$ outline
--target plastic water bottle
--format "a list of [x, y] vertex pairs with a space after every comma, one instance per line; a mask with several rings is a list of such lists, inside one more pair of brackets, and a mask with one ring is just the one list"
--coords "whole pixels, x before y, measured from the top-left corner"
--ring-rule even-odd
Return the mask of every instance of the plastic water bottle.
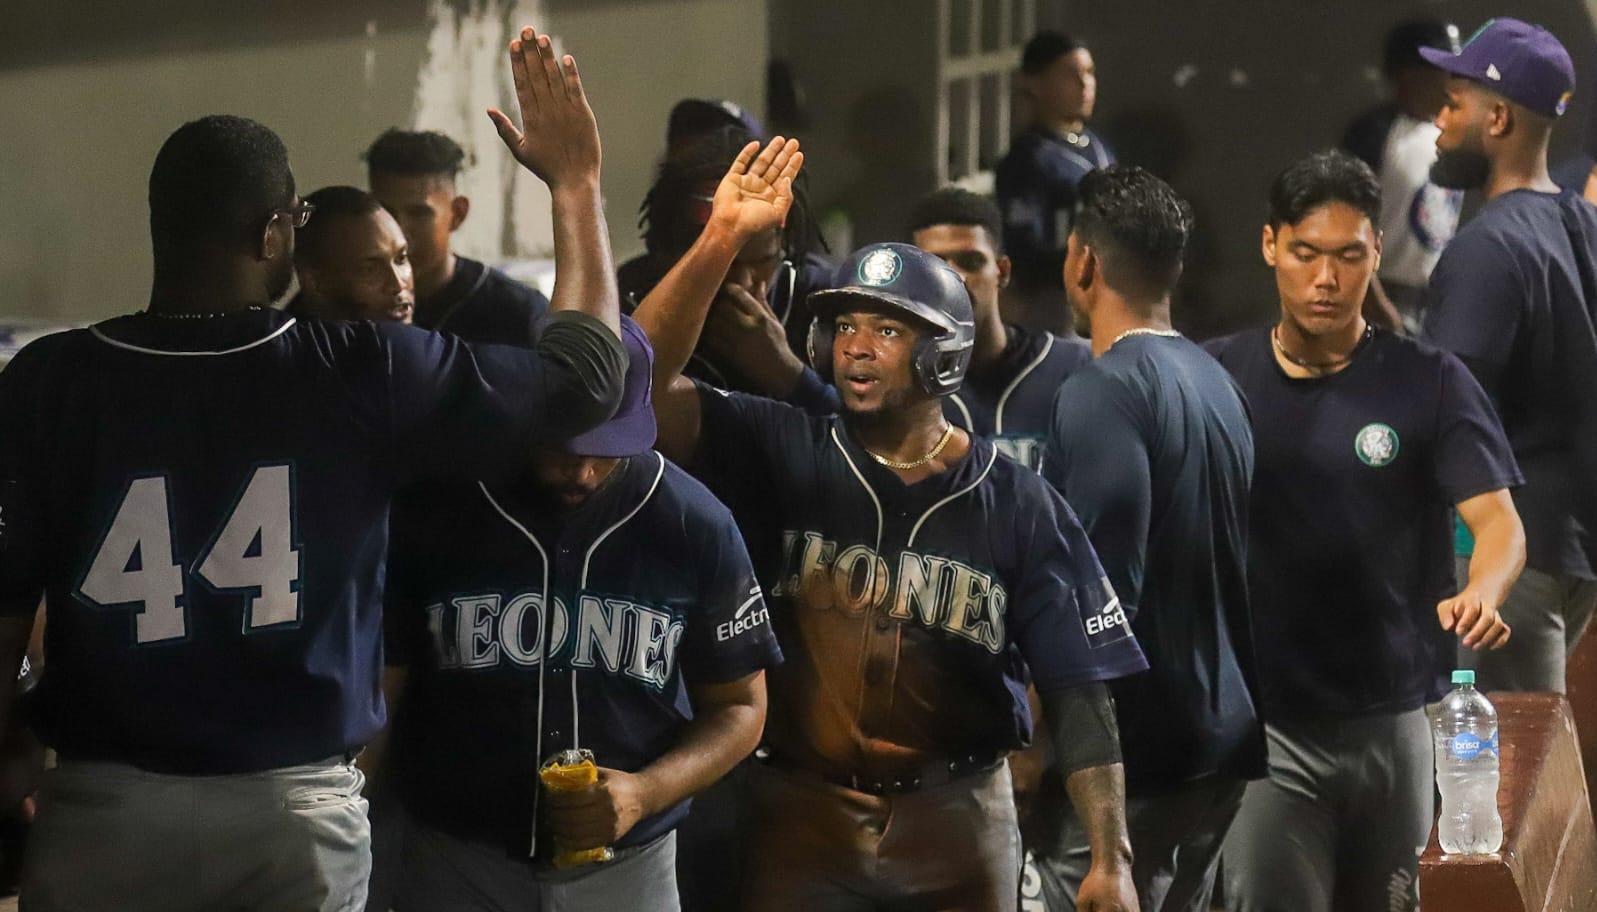
[[1474, 688], [1474, 671], [1458, 670], [1452, 673], [1454, 688], [1438, 706], [1433, 722], [1437, 782], [1442, 804], [1438, 824], [1438, 838], [1443, 851], [1450, 854], [1488, 854], [1498, 852], [1503, 840], [1503, 827], [1497, 804], [1499, 781], [1499, 743], [1496, 711], [1486, 697]]

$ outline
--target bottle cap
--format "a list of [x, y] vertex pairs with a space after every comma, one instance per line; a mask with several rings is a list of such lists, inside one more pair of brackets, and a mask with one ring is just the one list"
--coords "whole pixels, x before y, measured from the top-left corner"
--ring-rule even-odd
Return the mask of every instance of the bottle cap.
[[1475, 681], [1475, 671], [1467, 669], [1460, 669], [1452, 672], [1451, 680], [1454, 685], [1463, 684], [1474, 685]]

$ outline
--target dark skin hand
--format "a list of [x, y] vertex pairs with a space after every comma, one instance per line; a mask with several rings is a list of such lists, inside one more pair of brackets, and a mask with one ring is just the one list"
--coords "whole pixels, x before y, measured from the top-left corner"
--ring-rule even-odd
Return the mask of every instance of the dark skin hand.
[[549, 37], [525, 26], [509, 46], [509, 59], [522, 122], [520, 129], [498, 108], [487, 111], [504, 143], [517, 161], [549, 185], [552, 201], [557, 282], [550, 303], [551, 312], [576, 310], [598, 319], [619, 336], [619, 300], [600, 193], [601, 146], [595, 118], [586, 98], [574, 59], [568, 54], [557, 62]]
[[733, 682], [690, 686], [695, 715], [675, 747], [635, 774], [601, 767], [596, 785], [573, 791], [543, 790], [541, 799], [555, 840], [563, 851], [577, 851], [615, 844], [638, 823], [711, 786], [754, 750], [763, 729], [766, 707], [764, 672], [757, 672]]
[[764, 301], [743, 285], [728, 281], [712, 304], [701, 334], [700, 347], [718, 361], [728, 366], [752, 385], [753, 391], [771, 398], [780, 399], [793, 391], [804, 368], [803, 364], [788, 346], [785, 328]]
[[1077, 912], [1140, 912], [1133, 880], [1131, 848], [1125, 822], [1125, 797], [1123, 767], [1117, 764], [1089, 767], [1070, 774], [1065, 781], [1068, 794], [1089, 835], [1092, 863], [1078, 893]]

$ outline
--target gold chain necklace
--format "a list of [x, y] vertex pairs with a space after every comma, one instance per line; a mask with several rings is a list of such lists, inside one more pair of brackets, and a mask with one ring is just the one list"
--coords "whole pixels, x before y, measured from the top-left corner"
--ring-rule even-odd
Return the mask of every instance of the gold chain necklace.
[[952, 438], [955, 428], [951, 423], [945, 423], [945, 430], [936, 444], [923, 456], [915, 460], [907, 462], [894, 461], [866, 449], [867, 454], [878, 463], [886, 467], [897, 470], [909, 470], [917, 468], [927, 463], [938, 456], [944, 449]]
[[1165, 337], [1177, 337], [1181, 335], [1177, 330], [1163, 330], [1147, 327], [1141, 327], [1128, 330], [1116, 336], [1110, 345], [1111, 348], [1127, 337], [1135, 335], [1151, 335]]

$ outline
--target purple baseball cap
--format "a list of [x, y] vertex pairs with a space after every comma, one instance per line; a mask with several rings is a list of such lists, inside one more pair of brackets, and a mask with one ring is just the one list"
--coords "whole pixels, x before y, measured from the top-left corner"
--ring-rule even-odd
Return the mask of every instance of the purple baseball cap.
[[1564, 113], [1575, 88], [1575, 73], [1571, 57], [1563, 45], [1546, 29], [1514, 18], [1500, 17], [1489, 20], [1473, 34], [1457, 54], [1434, 48], [1420, 48], [1419, 52], [1426, 61], [1451, 74], [1478, 82], [1519, 104], [1548, 117], [1559, 117]]
[[630, 317], [621, 316], [621, 339], [628, 356], [623, 395], [617, 411], [613, 417], [599, 426], [564, 443], [561, 448], [574, 455], [592, 457], [617, 458], [638, 455], [651, 449], [656, 439], [657, 429], [651, 400], [654, 357], [652, 347], [643, 331]]

